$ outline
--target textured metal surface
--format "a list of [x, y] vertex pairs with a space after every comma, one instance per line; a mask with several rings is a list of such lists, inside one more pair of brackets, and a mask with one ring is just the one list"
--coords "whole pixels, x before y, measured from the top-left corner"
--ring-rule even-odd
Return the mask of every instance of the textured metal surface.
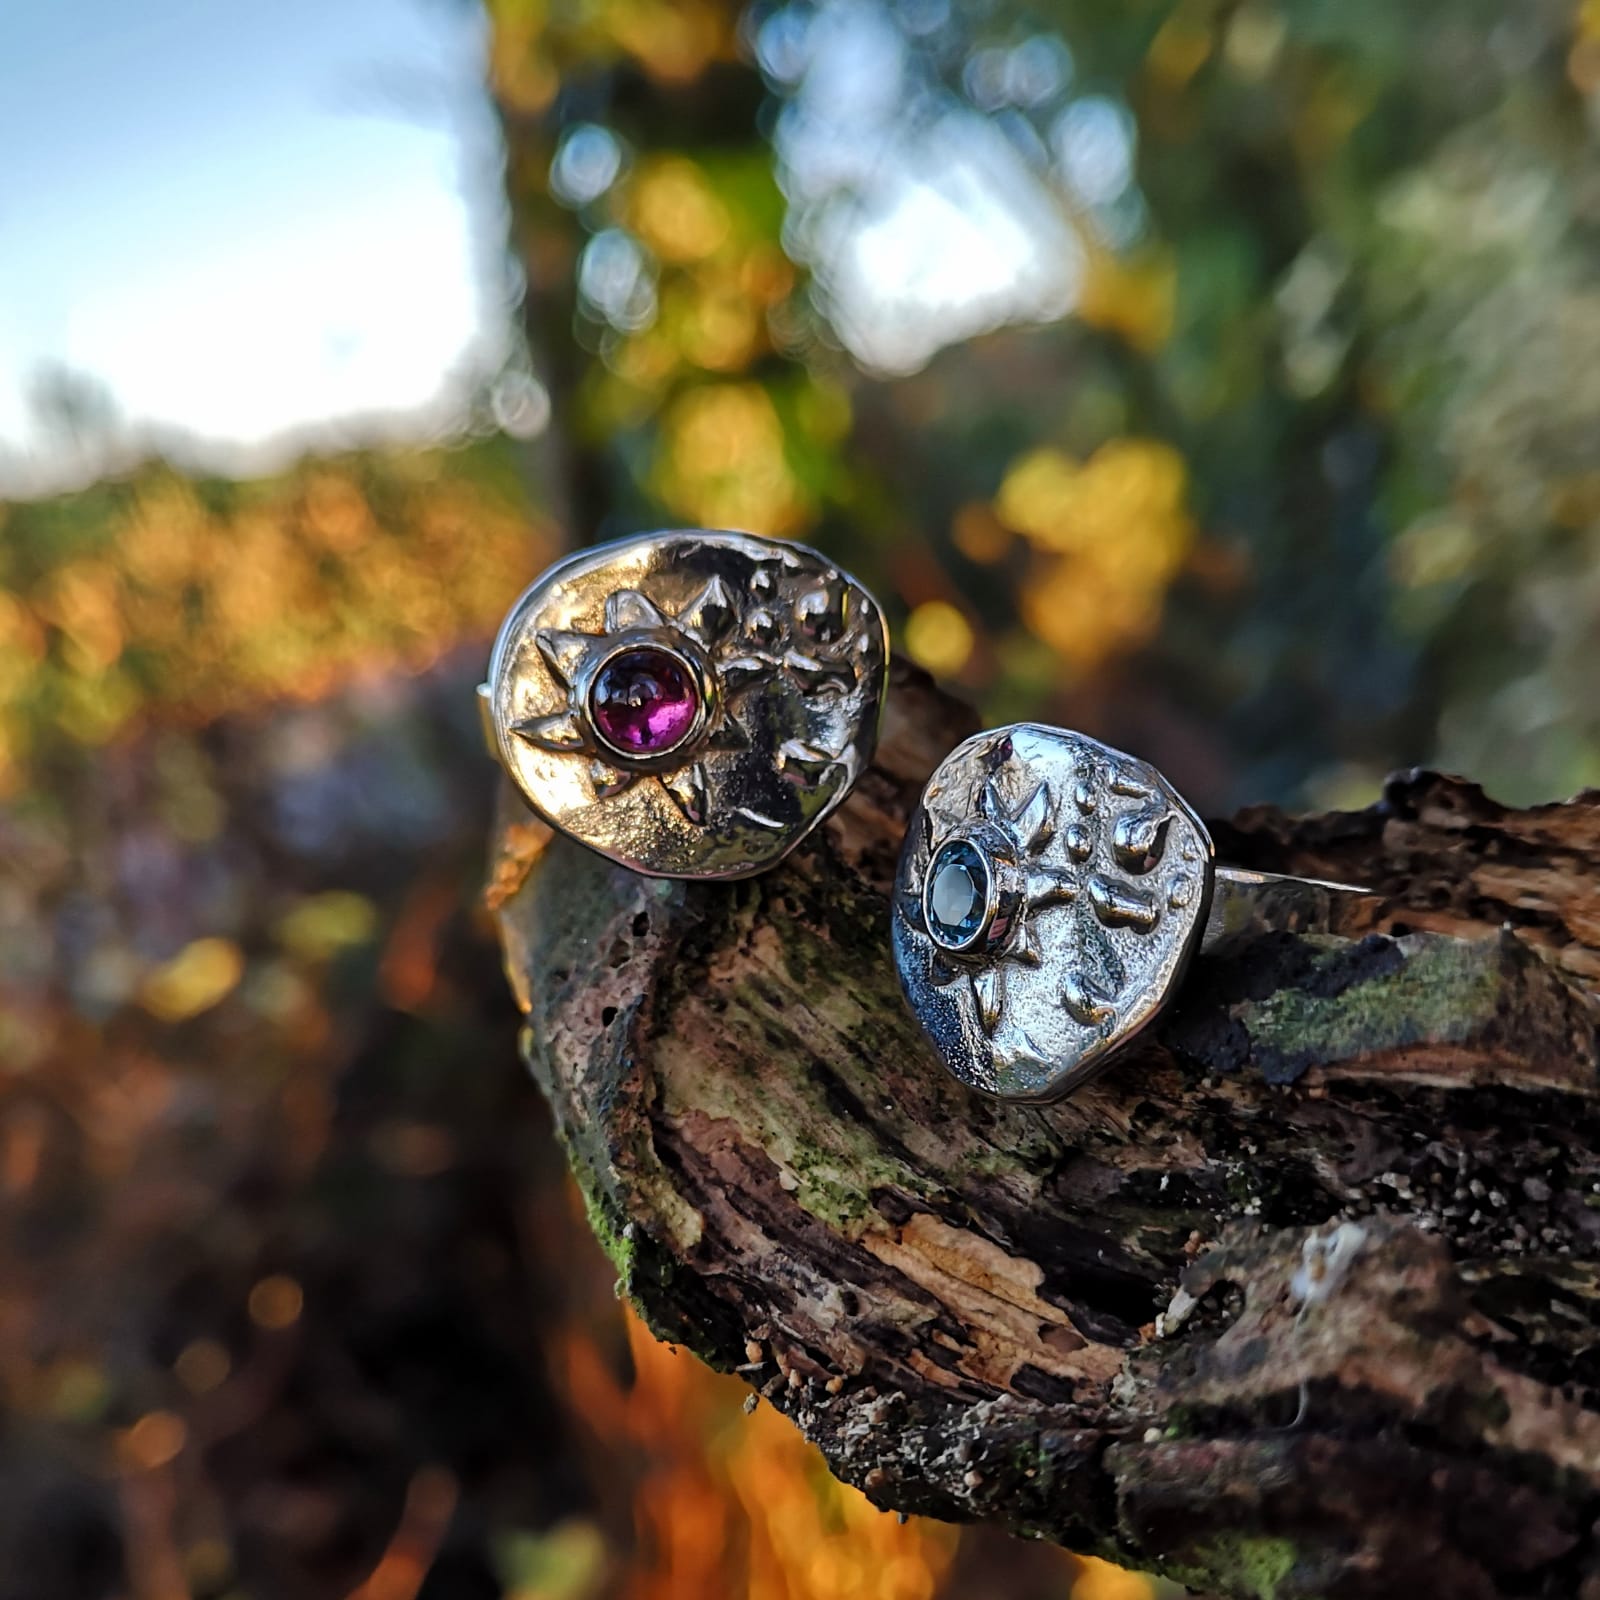
[[[774, 864], [844, 798], [873, 753], [886, 674], [888, 645], [884, 620], [873, 599], [855, 581], [809, 548], [734, 533], [691, 530], [639, 536], [581, 552], [543, 575], [514, 605], [495, 644], [486, 689], [496, 752], [529, 804], [552, 824], [601, 853], [640, 872], [658, 876], [738, 878]], [[629, 758], [608, 747], [589, 713], [589, 691], [602, 664], [621, 650], [642, 645], [667, 651], [687, 666], [700, 692], [701, 707], [690, 737], [669, 752]]]
[[1213, 872], [1211, 904], [1200, 946], [1202, 954], [1269, 932], [1327, 933], [1351, 939], [1372, 931], [1383, 921], [1389, 902], [1382, 896], [1352, 885], [1217, 865]]
[[[1013, 1099], [1052, 1100], [1080, 1085], [1161, 1009], [1198, 944], [1211, 893], [1212, 843], [1202, 823], [1154, 767], [1073, 732], [1024, 723], [980, 734], [957, 747], [932, 775], [908, 832], [897, 881], [893, 914], [893, 946], [906, 999], [954, 1076], [976, 1089]], [[962, 951], [940, 947], [924, 906], [929, 865], [944, 844], [959, 837], [974, 841], [996, 868], [988, 936]]]

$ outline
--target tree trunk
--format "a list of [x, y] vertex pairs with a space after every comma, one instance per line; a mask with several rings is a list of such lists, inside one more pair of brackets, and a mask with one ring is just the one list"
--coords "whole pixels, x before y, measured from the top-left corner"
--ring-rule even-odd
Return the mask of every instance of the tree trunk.
[[1600, 1147], [1595, 989], [1600, 982], [1600, 795], [1520, 812], [1498, 807], [1468, 783], [1423, 772], [1397, 777], [1371, 810], [1297, 820], [1263, 809], [1213, 827], [1221, 860], [1367, 884], [1390, 897], [1381, 932], [1357, 939], [1267, 934], [1196, 964], [1177, 1008], [1089, 1089], [1050, 1109], [991, 1104], [949, 1081], [904, 1008], [889, 955], [887, 897], [905, 821], [926, 776], [972, 720], [917, 673], [898, 669], [878, 761], [848, 805], [780, 871], [730, 887], [646, 881], [558, 839], [507, 798], [491, 893], [534, 1067], [623, 1290], [659, 1335], [744, 1376], [821, 1447], [834, 1471], [887, 1508], [1000, 1524], [1232, 1596], [1599, 1595]]

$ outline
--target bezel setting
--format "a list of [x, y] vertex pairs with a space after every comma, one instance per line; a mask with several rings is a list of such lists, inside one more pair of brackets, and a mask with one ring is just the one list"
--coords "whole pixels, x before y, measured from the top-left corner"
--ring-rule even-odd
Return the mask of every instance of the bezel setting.
[[[686, 639], [669, 644], [653, 633], [638, 632], [619, 636], [611, 647], [587, 662], [574, 686], [574, 697], [582, 709], [583, 722], [598, 747], [619, 766], [644, 774], [673, 769], [701, 742], [720, 708], [717, 678], [705, 656]], [[594, 703], [595, 692], [608, 666], [626, 656], [637, 654], [658, 656], [682, 669], [695, 695], [694, 714], [687, 728], [669, 744], [652, 751], [638, 751], [616, 743], [607, 734]]]
[[[933, 852], [923, 889], [923, 913], [930, 937], [943, 949], [951, 953], [962, 953], [987, 942], [999, 903], [996, 866], [975, 841], [965, 835], [955, 835], [941, 842]], [[973, 878], [970, 862], [976, 865], [978, 876], [972, 883], [981, 903], [981, 911], [970, 932], [959, 938], [951, 938], [947, 931], [952, 926], [934, 909], [939, 882], [944, 871], [959, 864]]]

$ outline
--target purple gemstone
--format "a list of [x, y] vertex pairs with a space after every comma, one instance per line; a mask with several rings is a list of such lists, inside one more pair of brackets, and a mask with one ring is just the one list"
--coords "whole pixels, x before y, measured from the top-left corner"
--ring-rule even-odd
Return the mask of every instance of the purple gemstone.
[[606, 743], [623, 755], [652, 756], [670, 751], [690, 733], [699, 711], [699, 695], [689, 668], [677, 657], [664, 649], [643, 646], [619, 652], [604, 663], [590, 688], [589, 711], [595, 728]]

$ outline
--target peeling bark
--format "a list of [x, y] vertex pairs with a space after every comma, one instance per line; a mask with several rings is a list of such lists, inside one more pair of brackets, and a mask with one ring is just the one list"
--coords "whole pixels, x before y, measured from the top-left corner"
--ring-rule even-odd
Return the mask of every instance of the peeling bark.
[[1179, 1005], [1097, 1083], [1056, 1108], [998, 1106], [947, 1080], [903, 1008], [888, 952], [886, 899], [906, 817], [929, 770], [972, 722], [918, 674], [898, 672], [878, 763], [840, 814], [778, 872], [728, 887], [635, 878], [549, 834], [507, 801], [491, 894], [536, 1076], [550, 1099], [593, 1219], [626, 1293], [657, 1333], [746, 1378], [820, 1445], [834, 1470], [888, 1508], [982, 1520], [1145, 1566], [1223, 1596], [1600, 1596], [1600, 1267], [1600, 1139], [1595, 988], [1600, 985], [1600, 796], [1513, 812], [1461, 781], [1419, 771], [1396, 778], [1371, 810], [1296, 820], [1259, 810], [1212, 828], [1223, 860], [1371, 885], [1389, 899], [1379, 930], [1358, 939], [1267, 934], [1197, 964]]

